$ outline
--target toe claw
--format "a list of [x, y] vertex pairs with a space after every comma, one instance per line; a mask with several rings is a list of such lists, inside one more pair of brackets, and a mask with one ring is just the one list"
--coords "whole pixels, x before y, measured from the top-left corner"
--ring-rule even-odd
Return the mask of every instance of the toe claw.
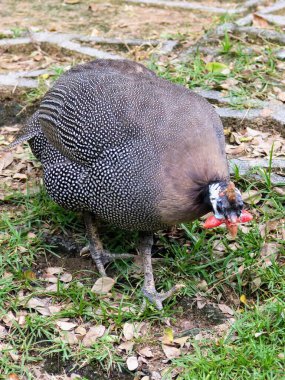
[[162, 302], [171, 296], [182, 288], [186, 286], [182, 284], [176, 284], [176, 285], [172, 287], [169, 291], [165, 292], [158, 293], [155, 288], [153, 289], [149, 289], [149, 290], [145, 287], [143, 287], [142, 291], [144, 295], [151, 303], [155, 305], [155, 306], [158, 310], [162, 310], [163, 308]]
[[86, 246], [81, 249], [79, 254], [81, 255], [79, 256], [83, 256], [88, 253], [89, 255], [90, 253], [90, 246], [88, 245]]

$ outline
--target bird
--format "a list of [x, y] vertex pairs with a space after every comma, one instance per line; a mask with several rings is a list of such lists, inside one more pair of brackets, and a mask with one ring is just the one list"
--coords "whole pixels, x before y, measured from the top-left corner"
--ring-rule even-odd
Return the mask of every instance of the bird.
[[225, 139], [221, 120], [214, 108], [206, 99], [185, 87], [161, 78], [142, 64], [123, 59], [115, 60], [98, 59], [70, 68], [56, 81], [43, 98], [38, 108], [18, 134], [11, 147], [27, 140], [34, 155], [42, 163], [44, 184], [50, 197], [64, 208], [83, 212], [89, 245], [82, 250], [89, 251], [101, 276], [106, 276], [105, 264], [114, 260], [134, 257], [129, 253], [112, 253], [103, 248], [98, 231], [99, 223], [103, 221], [122, 229], [139, 231], [138, 253], [142, 256], [144, 271], [143, 295], [160, 311], [163, 307], [163, 301], [170, 297], [181, 288], [181, 284], [174, 285], [170, 290], [160, 293], [156, 290], [151, 259], [154, 232], [180, 223], [193, 221], [210, 212], [214, 213], [206, 228], [224, 223], [234, 234], [238, 223], [246, 219], [241, 193], [231, 181], [225, 149]]

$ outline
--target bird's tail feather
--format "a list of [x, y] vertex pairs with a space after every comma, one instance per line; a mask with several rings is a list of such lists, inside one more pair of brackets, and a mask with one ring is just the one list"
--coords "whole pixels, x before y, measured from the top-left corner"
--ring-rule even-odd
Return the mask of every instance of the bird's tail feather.
[[25, 141], [27, 141], [36, 136], [40, 131], [40, 124], [38, 118], [38, 113], [36, 112], [28, 121], [24, 127], [22, 127], [16, 135], [14, 141], [10, 144], [8, 145], [7, 150], [9, 150]]

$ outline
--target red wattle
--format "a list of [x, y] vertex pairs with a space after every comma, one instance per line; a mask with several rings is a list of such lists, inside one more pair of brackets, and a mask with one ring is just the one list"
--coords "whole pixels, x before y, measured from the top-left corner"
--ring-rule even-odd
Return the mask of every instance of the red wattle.
[[228, 226], [227, 227], [236, 225], [240, 223], [245, 223], [250, 221], [254, 218], [253, 217], [248, 211], [244, 210], [242, 210], [241, 215], [237, 220], [236, 223], [233, 223], [225, 219], [218, 219], [213, 215], [209, 216], [204, 223], [203, 227], [206, 229], [214, 228], [219, 226], [224, 223]]
[[240, 223], [245, 223], [250, 221], [254, 218], [253, 217], [248, 211], [244, 210], [243, 209], [241, 215], [239, 219], [240, 219]]
[[223, 219], [218, 219], [213, 215], [211, 215], [211, 216], [207, 218], [203, 226], [206, 229], [208, 229], [216, 227], [220, 225], [226, 221]]

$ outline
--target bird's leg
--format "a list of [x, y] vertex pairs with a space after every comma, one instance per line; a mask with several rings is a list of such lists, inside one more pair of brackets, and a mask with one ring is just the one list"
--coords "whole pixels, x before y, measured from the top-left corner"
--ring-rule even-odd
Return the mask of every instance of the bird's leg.
[[91, 213], [85, 211], [84, 217], [88, 238], [90, 242], [88, 246], [84, 248], [80, 251], [85, 253], [88, 251], [90, 252], [91, 256], [94, 261], [101, 276], [106, 276], [106, 272], [104, 266], [107, 263], [119, 259], [134, 258], [135, 255], [126, 253], [121, 253], [117, 254], [108, 252], [108, 251], [103, 249], [103, 246], [99, 236], [95, 218]]
[[140, 242], [139, 247], [139, 252], [143, 259], [144, 275], [144, 285], [142, 291], [144, 295], [149, 301], [155, 305], [158, 310], [162, 310], [163, 308], [162, 302], [166, 299], [173, 295], [178, 290], [184, 286], [180, 284], [178, 284], [173, 287], [168, 291], [159, 293], [156, 291], [153, 273], [151, 258], [151, 250], [153, 243], [153, 234], [142, 233]]

